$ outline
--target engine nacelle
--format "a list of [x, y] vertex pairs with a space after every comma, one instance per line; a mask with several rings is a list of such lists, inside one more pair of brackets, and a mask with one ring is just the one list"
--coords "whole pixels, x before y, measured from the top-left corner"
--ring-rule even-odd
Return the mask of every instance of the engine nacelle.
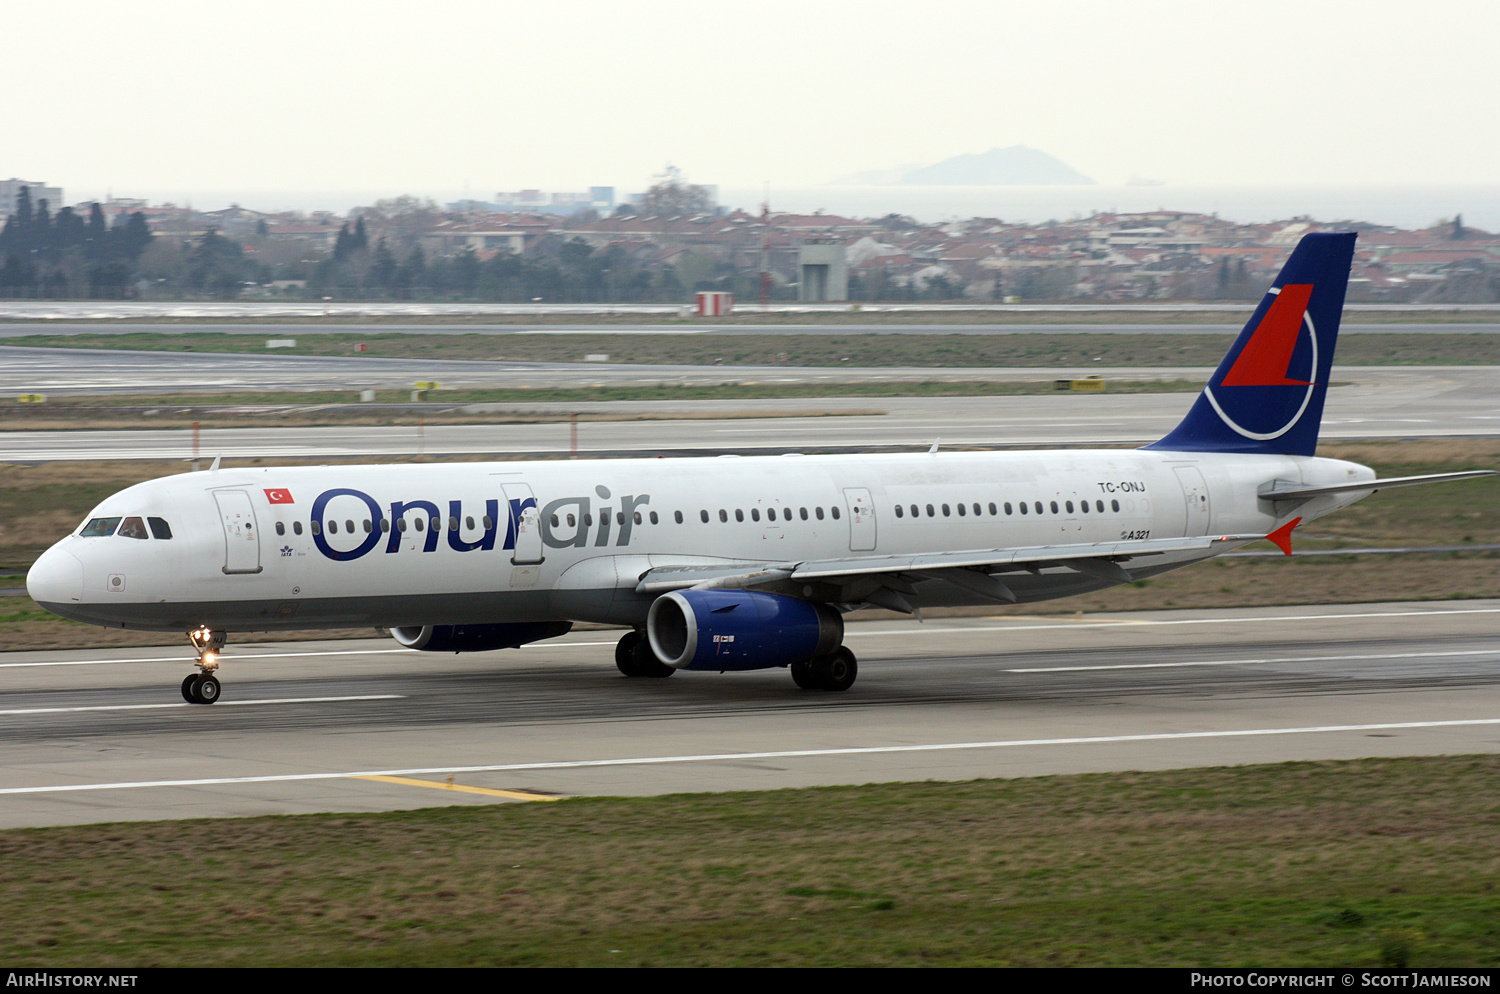
[[398, 643], [407, 648], [426, 651], [458, 653], [495, 650], [518, 647], [524, 644], [565, 634], [573, 628], [571, 622], [530, 622], [526, 623], [395, 627], [389, 630]]
[[652, 650], [663, 663], [677, 669], [714, 670], [747, 670], [782, 666], [831, 652], [842, 643], [844, 632], [842, 617], [832, 607], [782, 595], [731, 589], [690, 589], [665, 593], [651, 604], [646, 629]]

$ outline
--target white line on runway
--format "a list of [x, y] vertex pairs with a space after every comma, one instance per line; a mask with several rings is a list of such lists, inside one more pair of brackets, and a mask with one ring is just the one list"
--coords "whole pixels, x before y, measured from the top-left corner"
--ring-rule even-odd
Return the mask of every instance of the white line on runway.
[[[154, 709], [190, 708], [201, 706], [184, 702], [143, 704], [39, 708], [0, 710], [0, 715], [26, 715], [110, 711], [128, 711]], [[374, 695], [341, 696], [220, 701], [219, 707], [258, 705], [334, 702], [404, 699], [404, 695], [384, 694]]]
[[1464, 656], [1500, 656], [1500, 648], [1481, 650], [1319, 656], [1297, 657], [1272, 657], [1255, 659], [1209, 660], [1151, 663], [1115, 664], [1096, 666], [1073, 666], [1014, 668], [1004, 671], [1011, 673], [1039, 673], [1191, 667], [1248, 665], [1265, 664], [1424, 658]]
[[1329, 620], [1500, 613], [1500, 608], [1423, 611], [1377, 612], [1338, 614], [1270, 616], [1253, 616], [1180, 619], [1113, 619], [1025, 625], [1002, 625], [943, 628], [892, 629], [876, 631], [847, 632], [846, 637], [878, 637], [897, 635], [1090, 628], [1095, 627], [1193, 625], [1200, 624], [1258, 623], [1294, 621]]
[[809, 758], [1072, 745], [1091, 745], [1182, 740], [1483, 726], [1500, 725], [1500, 718], [1472, 719], [1187, 732], [952, 743], [667, 756], [468, 766], [457, 766], [190, 779], [100, 783], [0, 788], [0, 795], [291, 782], [393, 776], [554, 770], [776, 759]]

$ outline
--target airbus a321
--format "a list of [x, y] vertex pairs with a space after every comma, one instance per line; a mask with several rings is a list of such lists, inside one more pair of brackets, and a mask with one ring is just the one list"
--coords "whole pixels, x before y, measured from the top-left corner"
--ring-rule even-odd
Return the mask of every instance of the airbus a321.
[[1387, 487], [1488, 474], [1458, 473], [1381, 480], [1365, 465], [1314, 456], [1355, 240], [1353, 233], [1314, 233], [1304, 237], [1182, 422], [1164, 438], [1137, 450], [1078, 450], [647, 459], [215, 469], [140, 483], [105, 499], [74, 532], [46, 551], [29, 570], [26, 587], [36, 603], [64, 617], [120, 629], [186, 632], [197, 651], [196, 668], [181, 683], [185, 699], [206, 705], [219, 699], [221, 652], [228, 632], [381, 626], [407, 649], [459, 653], [503, 649], [558, 636], [578, 621], [628, 626], [615, 651], [617, 666], [628, 678], [668, 677], [680, 670], [735, 671], [785, 666], [802, 689], [843, 692], [855, 682], [858, 662], [843, 643], [845, 612], [870, 605], [909, 613], [933, 606], [1027, 603], [1074, 595], [1173, 570], [1268, 537], [1289, 551], [1291, 530]]

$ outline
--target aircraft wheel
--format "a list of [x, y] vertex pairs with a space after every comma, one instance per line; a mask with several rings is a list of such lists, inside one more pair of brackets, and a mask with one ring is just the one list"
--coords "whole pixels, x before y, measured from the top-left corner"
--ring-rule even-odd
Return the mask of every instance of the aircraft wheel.
[[838, 692], [847, 691], [854, 683], [857, 676], [857, 662], [853, 652], [842, 646], [832, 653], [817, 662], [814, 671], [820, 689]]
[[199, 703], [196, 693], [196, 683], [201, 678], [199, 674], [194, 673], [188, 675], [183, 681], [181, 687], [181, 692], [184, 700], [190, 703]]
[[642, 637], [637, 641], [632, 654], [632, 664], [636, 670], [635, 675], [651, 678], [665, 678], [670, 677], [677, 671], [672, 667], [668, 666], [660, 661], [656, 656], [650, 645], [649, 639]]
[[221, 686], [217, 678], [211, 675], [204, 675], [197, 683], [195, 689], [198, 704], [211, 704], [218, 700], [221, 693]]
[[805, 690], [818, 689], [819, 685], [816, 678], [813, 660], [803, 660], [790, 664], [789, 669], [792, 678], [797, 687]]
[[632, 631], [625, 634], [619, 641], [615, 649], [615, 660], [617, 667], [622, 674], [628, 677], [634, 677], [643, 675], [639, 670], [636, 663], [636, 653], [638, 648], [645, 640], [641, 632], [637, 631]]

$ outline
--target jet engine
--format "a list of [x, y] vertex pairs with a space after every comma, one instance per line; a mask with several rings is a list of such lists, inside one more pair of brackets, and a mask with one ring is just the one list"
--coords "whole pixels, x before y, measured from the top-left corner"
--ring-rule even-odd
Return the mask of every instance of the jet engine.
[[395, 627], [390, 629], [392, 637], [404, 647], [417, 650], [454, 653], [484, 651], [518, 647], [531, 642], [560, 636], [571, 630], [572, 622], [530, 622], [526, 623], [453, 625]]
[[840, 646], [845, 632], [841, 615], [831, 607], [791, 597], [744, 590], [714, 589], [690, 589], [665, 593], [654, 601], [649, 611], [646, 632], [655, 656], [668, 666], [678, 669], [707, 670], [747, 670], [783, 666], [831, 653]]

